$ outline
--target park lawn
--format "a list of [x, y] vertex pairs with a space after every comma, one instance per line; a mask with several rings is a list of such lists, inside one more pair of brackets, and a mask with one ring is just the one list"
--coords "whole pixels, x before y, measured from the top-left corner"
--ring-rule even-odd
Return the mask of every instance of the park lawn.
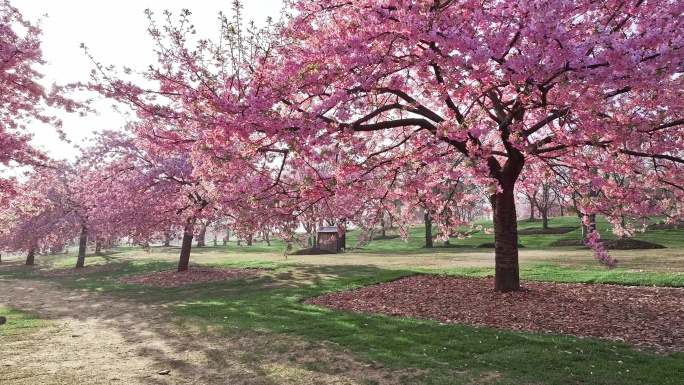
[[[243, 268], [258, 267], [272, 269], [260, 276], [240, 280], [198, 284], [176, 288], [158, 288], [116, 283], [112, 278], [175, 268], [180, 250], [176, 247], [154, 247], [149, 253], [133, 247], [120, 247], [118, 252], [107, 256], [87, 258], [86, 265], [99, 264], [112, 265], [118, 269], [73, 277], [44, 277], [25, 269], [0, 270], [0, 278], [52, 280], [69, 289], [103, 291], [128, 301], [162, 305], [172, 308], [180, 324], [187, 324], [213, 338], [230, 338], [247, 335], [274, 340], [266, 346], [258, 344], [241, 358], [247, 363], [276, 352], [316, 373], [338, 370], [323, 358], [311, 361], [300, 345], [284, 342], [291, 338], [301, 339], [313, 346], [319, 345], [350, 352], [365, 363], [378, 362], [386, 368], [401, 371], [405, 384], [529, 383], [552, 384], [678, 384], [684, 368], [684, 353], [663, 353], [610, 341], [577, 338], [572, 336], [528, 333], [452, 324], [445, 325], [433, 321], [331, 310], [302, 304], [302, 300], [327, 293], [351, 289], [394, 280], [417, 273], [444, 273], [463, 276], [484, 276], [493, 274], [492, 250], [467, 248], [423, 249], [422, 228], [414, 228], [408, 243], [400, 239], [380, 240], [345, 255], [283, 257], [284, 243], [274, 240], [271, 247], [259, 243], [238, 248], [235, 243], [193, 250], [192, 265]], [[531, 245], [521, 251], [521, 278], [531, 280], [684, 287], [684, 260], [681, 255], [682, 230], [654, 230], [640, 235], [651, 241], [661, 239], [671, 249], [616, 253], [627, 268], [607, 270], [592, 262], [591, 251], [572, 248], [549, 248], [550, 241], [574, 234], [521, 236], [521, 243]], [[75, 265], [75, 257], [67, 256], [38, 257], [35, 272], [67, 268]], [[551, 227], [580, 226], [575, 217], [551, 218]], [[479, 232], [464, 241], [473, 245], [494, 241], [492, 236]], [[521, 228], [539, 228], [542, 223], [522, 221]], [[26, 313], [27, 325], [42, 323]], [[474, 262], [488, 260], [484, 267]]]
[[7, 320], [5, 324], [0, 326], [0, 342], [8, 342], [27, 337], [34, 329], [48, 325], [48, 320], [41, 319], [28, 312], [16, 309], [12, 309], [0, 306], [0, 315], [5, 316]]
[[[300, 345], [283, 342], [293, 337], [306, 341], [312, 346], [323, 346], [352, 353], [360, 360], [369, 364], [376, 361], [387, 369], [401, 371], [404, 384], [458, 384], [481, 383], [508, 384], [528, 383], [551, 384], [643, 384], [647, 383], [680, 384], [679, 373], [684, 372], [684, 353], [663, 353], [610, 341], [577, 338], [573, 336], [525, 333], [463, 325], [443, 324], [434, 321], [341, 311], [305, 305], [300, 302], [308, 297], [395, 280], [415, 273], [447, 273], [455, 275], [480, 276], [491, 274], [489, 269], [462, 268], [433, 270], [427, 269], [390, 269], [369, 265], [336, 265], [323, 258], [321, 265], [316, 263], [318, 256], [309, 256], [310, 263], [291, 264], [281, 256], [278, 263], [273, 261], [274, 254], [242, 254], [246, 259], [240, 261], [238, 252], [224, 254], [223, 260], [218, 259], [219, 248], [205, 248], [193, 256], [194, 264], [222, 267], [259, 267], [272, 269], [260, 276], [240, 280], [198, 284], [175, 288], [158, 288], [116, 283], [109, 280], [120, 276], [174, 268], [174, 262], [154, 259], [160, 250], [134, 258], [135, 250], [125, 250], [108, 262], [121, 268], [79, 277], [31, 278], [56, 280], [63, 286], [76, 290], [98, 290], [130, 301], [164, 305], [172, 308], [180, 324], [187, 323], [212, 338], [232, 338], [248, 335], [274, 339], [267, 347], [260, 343], [240, 358], [246, 362], [262, 359], [272, 353], [285, 355], [290, 362], [304, 365], [309, 371], [326, 373], [337, 369], [323, 358], [312, 361]], [[599, 267], [580, 264], [565, 268], [549, 262], [522, 265], [521, 274], [524, 279], [570, 282], [616, 283], [628, 285], [655, 285], [684, 286], [684, 275], [619, 270], [609, 271]], [[684, 260], [677, 268], [684, 272]]]

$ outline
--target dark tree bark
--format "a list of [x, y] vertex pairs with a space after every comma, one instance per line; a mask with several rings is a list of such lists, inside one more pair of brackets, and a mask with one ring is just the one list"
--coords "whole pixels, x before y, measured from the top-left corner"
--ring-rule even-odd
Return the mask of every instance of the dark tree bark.
[[76, 268], [80, 268], [84, 267], [85, 258], [87, 247], [87, 242], [88, 230], [86, 226], [82, 224], [81, 231], [79, 239], [79, 249], [77, 259]]
[[251, 234], [249, 234], [246, 239], [247, 245], [248, 246], [252, 246], [253, 244], [253, 235]]
[[177, 271], [182, 272], [188, 270], [189, 266], [189, 261], [191, 252], [192, 244], [194, 237], [194, 220], [188, 219], [185, 226], [182, 241], [180, 257]]
[[[495, 291], [500, 292], [520, 291], [518, 247], [517, 216], [515, 201], [515, 184], [524, 166], [525, 160], [523, 154], [511, 145], [507, 145], [506, 150], [509, 155], [502, 167], [497, 159], [493, 156], [488, 159], [488, 166], [491, 176], [497, 180], [500, 190], [490, 196], [493, 212], [495, 240]], [[508, 139], [508, 134], [504, 132], [503, 137], [505, 144]]]
[[547, 211], [543, 211], [542, 213], [541, 211], [542, 221], [542, 228], [544, 229], [548, 229], [548, 215]]
[[101, 256], [102, 254], [103, 256], [102, 249], [103, 245], [103, 241], [101, 238], [97, 238], [96, 242], [95, 251], [95, 255]]
[[424, 214], [425, 230], [425, 247], [428, 248], [433, 248], [432, 229], [432, 219], [429, 210]]
[[164, 241], [163, 246], [165, 247], [169, 247], [172, 239], [171, 233], [169, 232], [164, 232]]
[[214, 236], [213, 241], [213, 246], [216, 247], [218, 242], [217, 240], [217, 236]]
[[271, 246], [269, 234], [268, 230], [263, 232], [263, 236], [264, 242], [265, 242], [267, 246]]
[[25, 264], [28, 265], [34, 265], [35, 261], [35, 249], [31, 248], [28, 252]]
[[207, 226], [203, 224], [202, 225], [198, 234], [197, 243], [197, 247], [205, 247], [206, 245], [205, 241], [206, 233]]
[[534, 197], [528, 195], [528, 198], [530, 206], [530, 211], [529, 220], [531, 221], [535, 220], [535, 209], [536, 203]]

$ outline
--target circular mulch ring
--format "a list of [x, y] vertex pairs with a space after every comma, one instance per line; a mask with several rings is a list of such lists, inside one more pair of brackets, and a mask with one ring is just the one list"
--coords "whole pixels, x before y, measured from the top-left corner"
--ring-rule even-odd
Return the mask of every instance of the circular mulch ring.
[[679, 229], [684, 228], [684, 222], [679, 221], [681, 222], [669, 223], [658, 223], [647, 226], [649, 230], [664, 230]]
[[586, 247], [586, 243], [582, 240], [576, 240], [572, 239], [574, 240], [560, 240], [553, 243], [549, 246], [556, 247], [569, 247], [573, 246]]
[[530, 229], [518, 230], [518, 235], [530, 235], [553, 234], [563, 234], [571, 232], [577, 229], [577, 227], [558, 227], [554, 228], [550, 228], [546, 229], [540, 228], [534, 228]]
[[330, 254], [334, 254], [333, 252], [328, 250], [322, 249], [316, 247], [312, 247], [312, 248], [301, 249], [294, 252], [290, 253], [290, 255], [317, 255]]
[[108, 271], [117, 270], [121, 268], [119, 266], [97, 265], [93, 266], [88, 266], [80, 268], [57, 269], [53, 270], [45, 270], [34, 273], [35, 275], [49, 277], [54, 277], [87, 274]]
[[114, 280], [116, 282], [137, 284], [146, 286], [165, 287], [175, 287], [192, 284], [237, 279], [258, 275], [267, 269], [251, 268], [240, 269], [236, 268], [210, 268], [192, 267], [187, 270], [182, 272], [174, 270], [161, 271], [140, 275], [122, 277]]
[[471, 248], [474, 246], [459, 244], [445, 243], [445, 244], [433, 246], [436, 248]]
[[637, 240], [630, 238], [623, 238], [604, 242], [604, 246], [606, 249], [619, 250], [626, 250], [649, 249], [662, 249], [666, 247], [659, 244], [643, 241]]
[[[479, 248], [495, 248], [495, 243], [493, 242], [489, 243], [484, 243], [477, 246]], [[520, 248], [525, 248], [525, 246], [521, 244], [518, 244], [517, 247]]]
[[305, 304], [322, 306], [334, 309], [429, 319], [447, 323], [457, 323], [527, 332], [569, 334], [581, 337], [595, 337], [680, 351], [684, 351], [684, 289], [624, 286], [595, 284], [574, 284], [528, 281], [522, 281], [523, 290], [511, 293], [497, 293], [493, 291], [494, 282], [492, 278], [467, 278], [442, 275], [417, 275], [350, 291], [334, 293], [305, 300]]
[[395, 234], [396, 235], [388, 235], [383, 236], [381, 235], [375, 236], [371, 239], [376, 240], [388, 240], [400, 238], [400, 236]]

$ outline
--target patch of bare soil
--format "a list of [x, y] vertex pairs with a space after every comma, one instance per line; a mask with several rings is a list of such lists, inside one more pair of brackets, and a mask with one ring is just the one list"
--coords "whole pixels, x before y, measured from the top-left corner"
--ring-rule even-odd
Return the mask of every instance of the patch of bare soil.
[[86, 274], [116, 270], [120, 268], [116, 266], [98, 265], [93, 265], [80, 268], [57, 269], [53, 270], [43, 270], [35, 273], [34, 275], [55, 277], [60, 276], [66, 276]]
[[301, 249], [294, 252], [290, 253], [290, 255], [316, 255], [331, 254], [335, 254], [331, 251], [315, 247], [311, 248]]
[[237, 279], [255, 275], [262, 273], [266, 269], [250, 268], [243, 269], [231, 268], [208, 268], [192, 267], [182, 273], [175, 270], [159, 271], [146, 274], [122, 277], [115, 280], [117, 282], [138, 284], [146, 286], [171, 287], [176, 287], [191, 284]]
[[578, 240], [574, 239], [575, 240], [559, 240], [551, 244], [552, 247], [568, 247], [573, 246], [586, 247], [586, 243], [582, 240]]
[[669, 223], [663, 223], [663, 222], [650, 225], [648, 228], [650, 230], [664, 230], [679, 229], [684, 228], [684, 222], [678, 221], [679, 222]]
[[518, 235], [529, 235], [552, 234], [563, 234], [568, 233], [577, 229], [576, 227], [557, 227], [551, 228], [546, 229], [540, 228], [535, 228], [520, 230], [518, 230]]
[[[477, 246], [479, 248], [495, 248], [495, 243], [493, 242], [489, 243], [484, 243]], [[520, 248], [524, 248], [525, 246], [521, 244], [518, 244], [517, 247]]]
[[650, 249], [661, 249], [665, 248], [665, 246], [658, 244], [645, 241], [636, 240], [631, 238], [623, 238], [604, 242], [604, 246], [606, 249], [617, 250], [627, 250]]
[[511, 293], [494, 293], [492, 278], [466, 278], [441, 275], [418, 275], [351, 291], [335, 293], [309, 299], [304, 303], [331, 308], [437, 320], [446, 323], [458, 323], [528, 332], [569, 334], [581, 337], [594, 337], [679, 351], [684, 351], [684, 288], [662, 288], [588, 284], [572, 284], [524, 281], [522, 291]]
[[[257, 333], [244, 331], [227, 338], [221, 331], [203, 326], [201, 321], [192, 319], [180, 321], [174, 318], [167, 304], [157, 305], [136, 302], [135, 294], [128, 298], [110, 296], [102, 292], [71, 291], [44, 280], [0, 280], [0, 305], [30, 311], [42, 318], [50, 319], [50, 326], [34, 329], [28, 334], [0, 338], [0, 384], [25, 385], [104, 384], [149, 385], [167, 384], [172, 385], [240, 384], [261, 385], [357, 385], [365, 383], [396, 384], [401, 376], [410, 373], [371, 367], [354, 356], [331, 346], [316, 346], [291, 336], [266, 332]], [[166, 376], [157, 373], [170, 370]], [[316, 371], [308, 367], [315, 364]]]

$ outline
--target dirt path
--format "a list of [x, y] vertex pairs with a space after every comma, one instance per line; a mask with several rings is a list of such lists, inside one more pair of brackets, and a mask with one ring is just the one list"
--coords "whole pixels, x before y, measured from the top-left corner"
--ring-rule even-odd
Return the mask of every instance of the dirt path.
[[[30, 280], [0, 280], [0, 304], [12, 308], [30, 311], [51, 321], [48, 327], [40, 328], [20, 340], [0, 341], [0, 383], [20, 385], [49, 384], [319, 384], [358, 384], [365, 380], [373, 380], [381, 384], [396, 383], [398, 374], [371, 368], [343, 353], [320, 347], [312, 348], [305, 343], [283, 335], [251, 336], [220, 339], [187, 325], [174, 324], [170, 311], [160, 306], [145, 306], [96, 292], [72, 292], [50, 282]], [[279, 344], [298, 345], [319, 363], [322, 356], [331, 365], [321, 371], [313, 372], [305, 369], [306, 360], [299, 360], [295, 363], [268, 349]], [[160, 370], [172, 370], [170, 375], [157, 375]], [[251, 361], [245, 357], [253, 356], [256, 350], [258, 359]]]

